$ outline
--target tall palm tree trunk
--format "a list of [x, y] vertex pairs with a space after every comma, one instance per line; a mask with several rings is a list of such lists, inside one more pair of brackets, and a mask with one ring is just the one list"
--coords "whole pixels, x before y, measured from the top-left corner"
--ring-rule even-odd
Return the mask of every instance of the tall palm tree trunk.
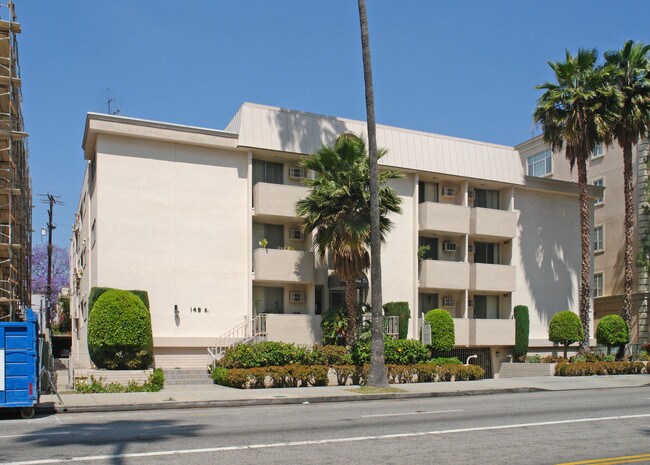
[[367, 384], [371, 386], [383, 387], [388, 386], [387, 374], [384, 357], [381, 275], [381, 263], [380, 252], [381, 246], [379, 196], [379, 181], [377, 155], [376, 132], [374, 105], [374, 97], [367, 16], [365, 0], [358, 0], [362, 47], [367, 117], [370, 178], [371, 261], [371, 296], [372, 318], [371, 347], [371, 361]]
[[624, 271], [624, 296], [622, 312], [623, 317], [629, 328], [631, 324], [632, 301], [634, 270], [633, 271], [634, 257], [634, 192], [632, 162], [632, 141], [626, 140], [623, 147], [624, 171], [625, 222]]
[[582, 353], [590, 352], [590, 319], [589, 315], [590, 305], [590, 268], [591, 249], [589, 204], [586, 161], [585, 157], [578, 157], [577, 160], [580, 208], [581, 248], [581, 277], [579, 297], [579, 312], [584, 332], [584, 339], [580, 344], [579, 351]]
[[345, 280], [345, 290], [344, 295], [346, 308], [349, 321], [346, 332], [346, 345], [351, 347], [355, 344], [358, 332], [357, 325], [357, 295], [356, 280], [352, 278]]

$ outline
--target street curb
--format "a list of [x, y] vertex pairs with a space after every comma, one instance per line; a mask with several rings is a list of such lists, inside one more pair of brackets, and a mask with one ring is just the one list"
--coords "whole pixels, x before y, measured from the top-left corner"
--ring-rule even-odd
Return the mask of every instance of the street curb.
[[445, 392], [399, 393], [368, 394], [312, 397], [276, 398], [228, 400], [200, 401], [178, 401], [133, 404], [97, 405], [75, 406], [56, 405], [52, 403], [37, 405], [37, 413], [78, 413], [101, 412], [136, 411], [175, 409], [210, 408], [224, 408], [271, 405], [313, 404], [318, 403], [388, 400], [449, 397], [540, 392], [550, 392], [546, 389], [527, 387], [520, 388], [485, 389]]

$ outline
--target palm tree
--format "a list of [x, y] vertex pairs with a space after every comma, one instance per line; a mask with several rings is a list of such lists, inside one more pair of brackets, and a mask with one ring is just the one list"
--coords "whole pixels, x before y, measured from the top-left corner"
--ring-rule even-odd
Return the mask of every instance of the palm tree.
[[[370, 258], [367, 249], [370, 239], [370, 197], [369, 184], [370, 176], [369, 161], [364, 140], [354, 135], [344, 134], [337, 139], [331, 147], [325, 146], [301, 162], [301, 166], [316, 173], [316, 178], [304, 180], [306, 184], [311, 190], [307, 197], [297, 202], [296, 207], [297, 214], [305, 221], [303, 226], [305, 233], [315, 232], [313, 240], [314, 247], [321, 258], [327, 257], [328, 250], [332, 255], [333, 267], [339, 277], [345, 284], [345, 301], [349, 324], [346, 334], [346, 344], [352, 346], [356, 339], [357, 279], [362, 277], [370, 264]], [[385, 186], [380, 189], [380, 230], [382, 242], [394, 224], [386, 217], [389, 212], [399, 213], [401, 200], [392, 188]], [[402, 176], [399, 172], [388, 170], [382, 172], [378, 178], [383, 185], [387, 180]], [[383, 156], [387, 151], [379, 150], [378, 157]]]
[[384, 387], [388, 386], [387, 373], [384, 358], [382, 303], [381, 258], [380, 259], [381, 243], [380, 218], [380, 188], [376, 139], [376, 129], [374, 103], [374, 95], [367, 14], [365, 0], [358, 0], [364, 74], [369, 150], [370, 180], [370, 204], [371, 236], [370, 240], [371, 252], [371, 306], [372, 310], [371, 337], [371, 361], [367, 384], [371, 386]]
[[579, 298], [579, 312], [584, 330], [584, 338], [580, 345], [580, 352], [590, 352], [589, 338], [590, 272], [590, 260], [591, 248], [589, 218], [589, 200], [587, 188], [587, 159], [598, 143], [611, 143], [611, 131], [616, 121], [616, 111], [619, 104], [618, 92], [611, 84], [612, 67], [608, 66], [597, 66], [597, 50], [581, 50], [573, 57], [567, 49], [565, 62], [548, 62], [556, 78], [556, 83], [547, 82], [536, 87], [545, 91], [538, 101], [534, 114], [534, 121], [542, 126], [545, 141], [550, 144], [553, 151], [559, 150], [565, 145], [565, 153], [572, 169], [577, 164], [580, 208], [581, 254], [581, 274]]
[[631, 318], [634, 266], [634, 193], [632, 163], [632, 149], [639, 139], [646, 136], [650, 130], [650, 62], [648, 56], [650, 46], [628, 40], [621, 50], [609, 51], [604, 54], [606, 62], [617, 69], [614, 82], [621, 95], [622, 102], [617, 123], [614, 128], [614, 136], [623, 150], [624, 171], [625, 235], [624, 258], [624, 298], [622, 312], [625, 321], [630, 328]]

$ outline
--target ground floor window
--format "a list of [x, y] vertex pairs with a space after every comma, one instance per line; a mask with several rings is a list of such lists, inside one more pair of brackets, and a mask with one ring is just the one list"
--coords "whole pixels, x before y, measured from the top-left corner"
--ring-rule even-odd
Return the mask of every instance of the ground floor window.
[[280, 287], [253, 287], [253, 296], [254, 308], [256, 313], [284, 313], [284, 288]]
[[430, 310], [439, 308], [439, 294], [423, 293], [419, 293], [419, 304], [418, 308], [419, 310], [419, 314], [422, 315], [426, 314]]

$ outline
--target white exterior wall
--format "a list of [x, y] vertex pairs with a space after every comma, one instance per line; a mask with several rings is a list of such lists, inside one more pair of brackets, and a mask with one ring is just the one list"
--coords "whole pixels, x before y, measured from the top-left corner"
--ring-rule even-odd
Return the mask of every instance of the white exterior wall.
[[537, 340], [541, 343], [548, 344], [548, 325], [553, 315], [559, 311], [570, 310], [578, 312], [581, 251], [579, 240], [580, 235], [579, 204], [577, 197], [522, 189], [517, 189], [515, 195], [515, 204], [520, 213], [518, 223], [518, 236], [513, 240], [512, 257], [512, 264], [517, 267], [517, 289], [512, 294], [512, 306], [525, 305], [529, 307], [530, 321], [530, 340]]

